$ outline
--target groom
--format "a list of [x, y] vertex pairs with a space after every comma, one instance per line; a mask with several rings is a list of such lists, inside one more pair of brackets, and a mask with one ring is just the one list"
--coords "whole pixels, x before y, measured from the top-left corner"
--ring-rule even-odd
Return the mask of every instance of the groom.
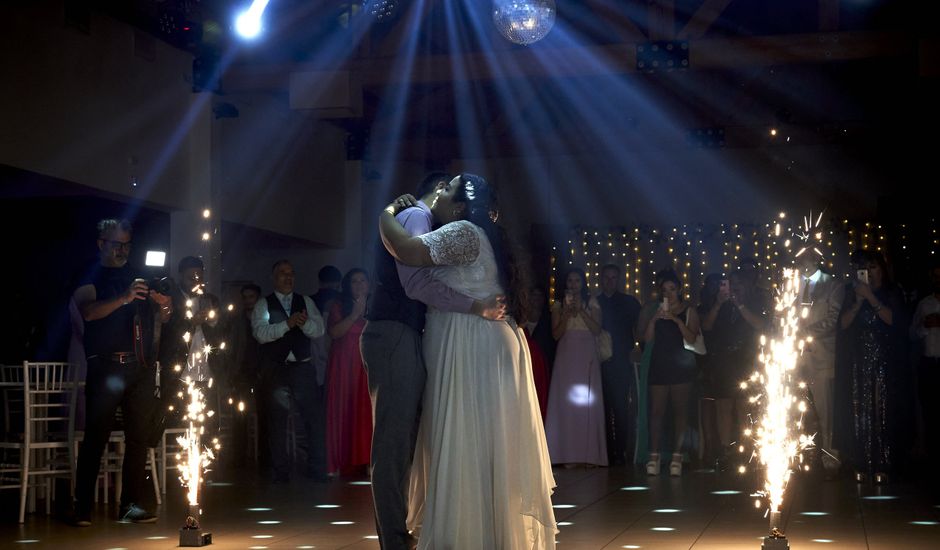
[[[406, 550], [414, 544], [406, 528], [409, 472], [413, 457], [426, 374], [422, 351], [421, 336], [424, 326], [426, 304], [443, 311], [477, 314], [488, 319], [501, 319], [506, 313], [501, 297], [494, 296], [482, 301], [460, 294], [432, 277], [431, 269], [405, 266], [395, 261], [379, 241], [375, 260], [373, 289], [365, 318], [367, 322], [360, 339], [361, 355], [368, 374], [368, 384], [373, 407], [372, 486], [379, 542], [384, 550]], [[415, 194], [421, 200], [397, 214], [396, 218], [413, 237], [430, 232], [434, 226], [463, 218], [463, 203], [452, 201], [460, 181], [444, 173], [436, 172], [426, 176]]]

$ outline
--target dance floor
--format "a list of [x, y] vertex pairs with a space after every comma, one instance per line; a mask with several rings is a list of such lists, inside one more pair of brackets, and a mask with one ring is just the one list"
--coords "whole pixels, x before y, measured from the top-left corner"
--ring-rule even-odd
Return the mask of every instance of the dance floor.
[[[711, 471], [689, 471], [682, 478], [647, 477], [638, 469], [622, 468], [557, 469], [554, 501], [560, 528], [557, 538], [560, 549], [759, 549], [768, 524], [748, 494], [754, 482], [733, 474], [718, 474]], [[205, 488], [202, 527], [213, 534], [212, 548], [271, 548], [378, 549], [375, 536], [369, 485], [365, 479], [345, 479], [322, 485], [301, 478], [287, 485], [267, 485], [248, 473], [212, 473], [217, 481]], [[907, 482], [878, 487], [843, 481], [824, 481], [816, 475], [795, 478], [783, 513], [786, 534], [792, 549], [940, 549], [940, 495], [931, 495], [923, 484]], [[114, 521], [113, 506], [99, 505], [90, 528], [74, 528], [41, 513], [28, 515], [26, 525], [17, 526], [11, 490], [4, 492], [0, 548], [35, 547], [78, 549], [166, 549], [176, 547], [185, 515], [184, 496], [175, 484], [158, 510], [160, 521], [151, 525], [122, 524]]]

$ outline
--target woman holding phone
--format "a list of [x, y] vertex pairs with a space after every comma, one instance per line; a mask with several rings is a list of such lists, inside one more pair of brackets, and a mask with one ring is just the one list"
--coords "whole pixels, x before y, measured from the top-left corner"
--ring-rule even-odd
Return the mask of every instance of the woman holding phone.
[[760, 333], [766, 326], [766, 310], [770, 304], [762, 304], [758, 294], [747, 284], [738, 272], [720, 280], [717, 292], [708, 309], [702, 312], [702, 327], [708, 352], [708, 371], [711, 393], [715, 400], [717, 427], [721, 452], [718, 459], [719, 469], [726, 468], [732, 455], [732, 446], [737, 440], [737, 434], [746, 427], [747, 415], [747, 396], [739, 387], [741, 381], [747, 379], [754, 370], [757, 359], [757, 346]]
[[877, 483], [885, 482], [893, 465], [896, 448], [891, 436], [896, 433], [901, 402], [896, 397], [904, 384], [902, 359], [905, 330], [902, 321], [903, 302], [900, 292], [891, 280], [885, 259], [881, 254], [863, 250], [858, 256], [857, 279], [851, 284], [855, 292], [846, 292], [840, 319], [847, 358], [847, 368], [845, 373], [850, 391], [846, 399], [839, 400], [841, 407], [841, 417], [850, 419], [851, 427], [842, 434], [837, 445], [840, 450], [845, 451], [854, 466], [857, 481], [873, 480]]
[[696, 356], [685, 347], [685, 343], [694, 344], [700, 329], [699, 318], [695, 308], [683, 299], [681, 281], [672, 269], [664, 269], [655, 275], [661, 302], [655, 314], [646, 323], [642, 337], [647, 346], [652, 346], [648, 377], [650, 409], [649, 414], [649, 459], [645, 467], [649, 475], [660, 475], [660, 464], [661, 438], [667, 406], [671, 402], [674, 432], [670, 446], [673, 452], [669, 466], [670, 476], [680, 476], [682, 472], [682, 446], [688, 422], [688, 410], [691, 387], [696, 375]]
[[549, 452], [553, 464], [576, 465], [580, 464], [608, 466], [606, 445], [605, 420], [600, 364], [594, 337], [601, 332], [601, 311], [599, 303], [588, 292], [584, 270], [572, 267], [565, 276], [565, 291], [562, 299], [556, 301], [552, 309], [552, 333], [558, 343], [549, 392], [546, 430]]

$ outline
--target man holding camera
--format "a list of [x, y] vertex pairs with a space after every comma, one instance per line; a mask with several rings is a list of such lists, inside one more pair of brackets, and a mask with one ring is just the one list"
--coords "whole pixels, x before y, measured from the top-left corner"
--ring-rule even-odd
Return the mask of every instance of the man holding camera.
[[119, 521], [153, 524], [157, 518], [140, 504], [146, 492], [145, 463], [154, 410], [158, 403], [155, 397], [155, 368], [151, 361], [154, 355], [155, 329], [170, 318], [172, 311], [171, 297], [154, 291], [128, 264], [132, 230], [128, 220], [104, 219], [98, 225], [99, 263], [95, 266], [74, 293], [74, 298], [85, 324], [84, 340], [87, 362], [85, 433], [79, 452], [75, 487], [76, 501], [71, 523], [77, 526], [89, 526], [94, 492], [103, 452], [114, 427], [117, 408], [122, 410], [126, 445], [122, 471], [122, 489]]

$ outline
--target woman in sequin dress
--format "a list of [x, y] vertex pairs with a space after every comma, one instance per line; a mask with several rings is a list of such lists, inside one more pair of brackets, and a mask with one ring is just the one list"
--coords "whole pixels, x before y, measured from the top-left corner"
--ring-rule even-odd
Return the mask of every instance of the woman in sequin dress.
[[894, 449], [892, 439], [899, 371], [900, 344], [898, 334], [903, 302], [900, 293], [890, 280], [884, 258], [879, 254], [865, 252], [852, 293], [846, 293], [840, 320], [841, 329], [846, 332], [847, 376], [850, 387], [848, 411], [852, 429], [842, 440], [847, 442], [847, 448], [842, 449], [855, 466], [857, 480], [862, 481], [868, 476], [877, 482], [883, 482], [892, 466]]

